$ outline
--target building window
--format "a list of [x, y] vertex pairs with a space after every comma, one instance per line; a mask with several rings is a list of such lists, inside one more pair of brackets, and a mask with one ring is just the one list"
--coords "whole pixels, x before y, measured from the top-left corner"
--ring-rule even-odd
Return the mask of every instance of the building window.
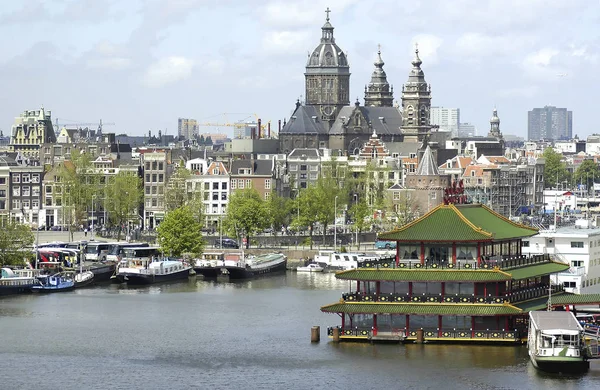
[[530, 242], [528, 241], [522, 241], [522, 247], [530, 247]]
[[21, 207], [21, 201], [17, 199], [13, 199], [13, 209], [20, 209]]
[[583, 261], [571, 261], [571, 266], [574, 267], [579, 267], [583, 266]]
[[213, 171], [213, 175], [217, 175], [219, 174], [219, 170], [218, 168], [214, 168]]
[[400, 198], [400, 192], [398, 191], [394, 191], [393, 194], [393, 200], [399, 200]]
[[146, 162], [145, 164], [145, 168], [146, 170], [150, 170], [151, 168], [150, 162]]
[[271, 189], [271, 179], [265, 179], [265, 184], [264, 188], [267, 189]]
[[[231, 188], [232, 190], [236, 189], [237, 185], [237, 179], [232, 179], [231, 182]], [[225, 182], [224, 184], [226, 184]]]
[[221, 194], [221, 200], [223, 201], [227, 200], [227, 194], [228, 193], [224, 192], [222, 193]]
[[157, 182], [157, 174], [152, 174], [152, 182]]
[[6, 198], [6, 191], [5, 189], [1, 189], [0, 192], [0, 197], [4, 198], [5, 196]]
[[219, 194], [217, 193], [213, 193], [212, 198], [213, 202], [214, 201], [219, 199]]
[[22, 183], [30, 183], [30, 175], [28, 174], [23, 174], [22, 177]]
[[307, 165], [300, 165], [300, 170], [302, 171], [306, 171], [307, 169]]
[[204, 190], [207, 191], [210, 189], [210, 183], [206, 182], [204, 184]]
[[153, 207], [157, 207], [157, 198], [152, 198], [152, 205]]
[[296, 164], [290, 164], [290, 171], [297, 171], [298, 165]]
[[271, 195], [271, 193], [269, 192], [265, 192], [264, 197], [265, 200], [269, 200]]
[[20, 183], [20, 175], [16, 174], [14, 176], [13, 174], [12, 181], [14, 183]]
[[245, 188], [244, 184], [244, 180], [243, 179], [239, 179], [238, 185], [239, 189], [243, 189]]
[[564, 287], [565, 288], [576, 288], [576, 282], [565, 282], [563, 283]]
[[0, 185], [2, 185], [6, 184], [6, 179], [7, 178], [3, 177], [1, 178], [0, 179]]
[[31, 182], [34, 183], [40, 183], [40, 175], [38, 174], [32, 174], [31, 178]]
[[251, 179], [246, 179], [246, 186], [247, 188], [251, 188], [252, 187], [252, 183]]
[[221, 189], [226, 190], [227, 190], [228, 184], [227, 182], [222, 182], [221, 185]]
[[30, 207], [30, 201], [28, 200], [23, 200], [23, 209], [29, 209]]
[[30, 196], [30, 188], [29, 186], [25, 186], [22, 188], [23, 192], [23, 196]]
[[213, 184], [212, 189], [214, 190], [218, 190], [219, 188], [219, 182], [213, 182]]
[[148, 195], [150, 194], [150, 188], [151, 187], [147, 186], [145, 188], [145, 194]]
[[158, 177], [158, 182], [160, 183], [164, 182], [164, 176], [163, 174], [159, 174]]
[[39, 209], [39, 201], [38, 199], [33, 199], [31, 202], [33, 210], [34, 209]]
[[571, 242], [571, 248], [584, 248], [584, 243], [582, 242]]
[[165, 168], [162, 167], [164, 167], [163, 162], [159, 162], [158, 165], [158, 170], [162, 170], [161, 171]]
[[152, 194], [155, 194], [153, 195], [157, 194], [157, 188], [156, 186], [152, 186]]
[[15, 196], [20, 196], [21, 192], [21, 188], [19, 187], [13, 187], [12, 195]]
[[145, 176], [145, 180], [148, 184], [150, 181], [150, 174], [146, 174]]

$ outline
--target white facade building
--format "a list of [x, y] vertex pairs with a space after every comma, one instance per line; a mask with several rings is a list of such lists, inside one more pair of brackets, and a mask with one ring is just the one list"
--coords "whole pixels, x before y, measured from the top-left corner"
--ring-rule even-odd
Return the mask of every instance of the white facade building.
[[572, 212], [577, 209], [577, 198], [576, 194], [572, 192], [559, 189], [560, 190], [544, 190], [543, 194], [545, 210], [548, 211], [552, 211], [556, 210], [565, 212]]
[[430, 112], [430, 123], [433, 125], [437, 125], [441, 129], [450, 131], [453, 137], [458, 136], [458, 133], [460, 121], [460, 108], [432, 107], [431, 106]]
[[565, 291], [579, 294], [586, 293], [600, 293], [600, 228], [595, 227], [587, 220], [578, 220], [575, 226], [563, 227], [556, 230], [542, 231], [537, 235], [523, 241], [522, 254], [540, 254], [547, 253], [555, 256], [557, 260], [570, 264], [570, 269], [551, 277], [553, 283], [564, 285]]

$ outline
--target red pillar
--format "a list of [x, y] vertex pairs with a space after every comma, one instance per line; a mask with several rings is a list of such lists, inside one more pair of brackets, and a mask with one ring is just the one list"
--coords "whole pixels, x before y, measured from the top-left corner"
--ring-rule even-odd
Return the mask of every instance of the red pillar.
[[445, 294], [445, 282], [442, 282], [441, 285], [441, 291], [442, 299], [444, 298]]
[[409, 298], [412, 298], [412, 282], [409, 282], [408, 287], [409, 285], [408, 292]]
[[456, 242], [453, 242], [452, 245], [452, 263], [455, 264], [456, 264]]
[[359, 293], [360, 291], [360, 281], [355, 282], [357, 283], [356, 292]]
[[479, 241], [477, 244], [477, 265], [479, 266], [481, 262], [481, 244]]
[[345, 327], [345, 314], [342, 314], [341, 328], [344, 329]]
[[421, 251], [420, 256], [421, 264], [423, 265], [425, 262], [425, 247], [424, 242], [421, 242]]
[[472, 333], [471, 337], [474, 338], [475, 332], [475, 322], [474, 317], [471, 317], [471, 325]]
[[406, 332], [407, 336], [410, 330], [409, 327], [410, 329], [410, 322], [409, 324], [410, 319], [410, 315], [407, 314], [406, 316], [405, 323]]
[[397, 242], [396, 249], [396, 267], [399, 263], [400, 251], [400, 247], [399, 242]]
[[509, 329], [509, 318], [507, 315], [505, 318], [505, 328], [504, 328], [507, 332]]
[[380, 281], [376, 281], [376, 296], [379, 297], [380, 291]]
[[373, 335], [376, 336], [377, 336], [377, 314], [374, 314], [373, 317]]
[[438, 337], [441, 337], [442, 333], [442, 316], [440, 316], [442, 315], [438, 316]]

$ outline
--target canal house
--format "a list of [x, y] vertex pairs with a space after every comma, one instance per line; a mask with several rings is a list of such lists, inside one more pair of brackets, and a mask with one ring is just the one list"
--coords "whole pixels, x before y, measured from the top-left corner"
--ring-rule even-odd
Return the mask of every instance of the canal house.
[[341, 325], [328, 329], [328, 335], [345, 341], [350, 339], [408, 341], [413, 340], [444, 341], [521, 342], [527, 337], [528, 312], [554, 306], [599, 302], [600, 296], [576, 296], [564, 292], [563, 286], [552, 283], [552, 275], [569, 269], [569, 265], [557, 260], [549, 254], [522, 255], [522, 240], [538, 234], [537, 229], [516, 223], [479, 204], [442, 204], [416, 220], [395, 230], [380, 235], [379, 240], [396, 241], [396, 256], [363, 263], [359, 268], [337, 273], [336, 278], [348, 281], [348, 290], [338, 302], [321, 307], [322, 312], [335, 313], [341, 317]]

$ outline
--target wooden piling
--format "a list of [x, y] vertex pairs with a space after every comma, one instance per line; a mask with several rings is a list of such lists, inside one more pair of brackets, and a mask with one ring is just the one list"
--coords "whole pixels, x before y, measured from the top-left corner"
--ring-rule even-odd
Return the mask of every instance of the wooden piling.
[[336, 327], [334, 327], [333, 330], [333, 341], [335, 342], [339, 342], [340, 340], [340, 328]]
[[320, 342], [320, 327], [318, 326], [313, 326], [311, 329], [311, 342], [316, 343]]
[[424, 343], [424, 330], [421, 328], [416, 331], [416, 342], [417, 344], [421, 344]]

